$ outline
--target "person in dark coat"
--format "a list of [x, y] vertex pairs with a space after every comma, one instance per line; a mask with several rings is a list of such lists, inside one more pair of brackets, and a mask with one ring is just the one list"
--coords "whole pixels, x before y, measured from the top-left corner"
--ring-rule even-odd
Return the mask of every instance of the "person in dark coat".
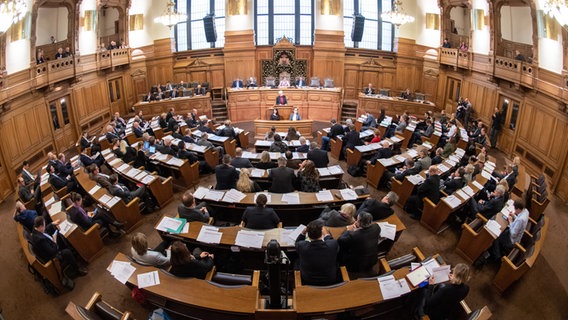
[[223, 157], [222, 164], [216, 166], [215, 170], [216, 178], [216, 185], [215, 190], [226, 190], [231, 189], [236, 187], [236, 183], [239, 177], [239, 173], [234, 167], [230, 165], [232, 159], [230, 155], [226, 154]]
[[241, 223], [241, 227], [245, 227], [251, 229], [269, 229], [276, 228], [280, 220], [274, 209], [270, 208], [266, 208], [267, 198], [265, 194], [258, 194], [256, 198], [256, 207], [247, 207], [244, 212], [242, 216]]
[[210, 215], [205, 205], [205, 202], [201, 202], [200, 204], [196, 206], [195, 199], [192, 193], [188, 190], [182, 195], [182, 203], [180, 203], [177, 210], [179, 217], [187, 220], [187, 222], [196, 221], [207, 223], [210, 219]]
[[373, 268], [378, 260], [378, 240], [380, 236], [380, 226], [372, 221], [372, 215], [367, 212], [361, 212], [358, 216], [357, 221], [352, 225], [348, 226], [346, 230], [342, 233], [338, 240], [340, 248], [339, 256], [341, 265], [345, 265], [348, 271], [355, 276], [370, 276], [375, 275]]
[[193, 277], [201, 279], [205, 279], [208, 272], [213, 268], [214, 264], [213, 260], [214, 255], [196, 248], [191, 254], [186, 245], [182, 242], [178, 240], [173, 242], [171, 248], [171, 255], [170, 260], [171, 268], [169, 272], [178, 277]]
[[404, 209], [409, 215], [412, 219], [420, 219], [423, 206], [423, 202], [424, 198], [427, 198], [435, 204], [439, 203], [440, 197], [440, 178], [439, 174], [440, 172], [437, 166], [434, 165], [429, 167], [428, 173], [429, 175], [427, 179], [417, 188], [417, 193], [409, 198], [406, 203]]
[[[304, 285], [318, 285], [322, 286], [329, 285], [336, 283], [338, 279], [338, 267], [337, 262], [338, 246], [338, 242], [329, 235], [321, 220], [317, 219], [310, 222], [301, 234], [297, 237], [295, 245], [299, 260], [301, 278]], [[306, 233], [308, 234], [309, 241], [306, 240]]]
[[294, 187], [296, 180], [296, 176], [293, 169], [286, 167], [287, 161], [283, 156], [278, 159], [278, 167], [270, 170], [269, 173], [269, 179], [272, 183], [269, 189], [270, 192], [279, 193], [288, 193], [294, 191]]
[[371, 198], [367, 198], [363, 203], [356, 213], [355, 218], [362, 212], [367, 212], [371, 214], [373, 218], [373, 221], [383, 220], [392, 215], [395, 211], [391, 208], [399, 199], [398, 195], [394, 192], [390, 191], [379, 201], [375, 199]]
[[327, 151], [318, 148], [318, 146], [316, 142], [311, 142], [310, 145], [310, 151], [308, 151], [307, 155], [307, 159], [313, 161], [316, 168], [324, 168], [328, 166], [329, 162], [328, 154]]

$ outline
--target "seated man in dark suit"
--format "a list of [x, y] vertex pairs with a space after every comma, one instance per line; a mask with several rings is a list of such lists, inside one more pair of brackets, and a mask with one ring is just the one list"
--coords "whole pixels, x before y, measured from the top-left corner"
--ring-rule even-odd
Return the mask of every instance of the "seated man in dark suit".
[[26, 185], [23, 178], [21, 176], [17, 178], [18, 184], [18, 195], [21, 201], [26, 202], [31, 201], [34, 197], [34, 195], [30, 189]]
[[195, 89], [195, 95], [205, 95], [206, 93], [206, 92], [205, 88], [202, 88], [201, 85], [198, 85]]
[[164, 154], [168, 154], [174, 156], [176, 155], [176, 151], [174, 150], [172, 145], [172, 141], [171, 137], [167, 137], [162, 140], [162, 142], [161, 146], [158, 146], [158, 149], [160, 153]]
[[243, 152], [242, 148], [236, 148], [235, 153], [235, 158], [231, 161], [231, 165], [236, 168], [251, 168], [253, 167], [249, 159], [245, 158], [242, 158], [242, 154]]
[[120, 232], [115, 232], [109, 228], [110, 224], [116, 228], [121, 228], [124, 224], [119, 222], [104, 210], [97, 208], [93, 211], [87, 212], [82, 205], [82, 196], [79, 194], [74, 192], [70, 194], [70, 198], [73, 204], [67, 213], [73, 223], [75, 223], [80, 226], [82, 230], [86, 231], [90, 229], [96, 222], [99, 226], [108, 230], [110, 235], [115, 237], [121, 235]]
[[344, 144], [343, 151], [346, 152], [346, 149], [354, 150], [355, 146], [359, 146], [364, 144], [362, 140], [360, 138], [360, 133], [356, 130], [355, 125], [351, 124], [347, 127], [349, 128], [349, 132], [347, 132], [344, 138]]
[[300, 165], [302, 161], [298, 159], [293, 159], [293, 153], [289, 150], [285, 152], [285, 156], [287, 160], [287, 162], [286, 167], [290, 168], [294, 170], [298, 170]]
[[[299, 260], [302, 283], [306, 285], [317, 285], [324, 286], [336, 283], [338, 279], [338, 274], [337, 255], [339, 250], [338, 243], [327, 231], [323, 224], [322, 220], [317, 219], [310, 222], [296, 240], [295, 245]], [[306, 240], [306, 233], [308, 233], [309, 241]]]
[[454, 193], [457, 190], [465, 186], [465, 182], [463, 178], [465, 171], [464, 167], [460, 167], [451, 174], [443, 183], [443, 189], [445, 193], [449, 195]]
[[339, 258], [340, 264], [345, 265], [350, 274], [356, 276], [371, 276], [377, 274], [372, 270], [378, 259], [378, 241], [381, 229], [378, 224], [372, 222], [372, 215], [367, 212], [361, 212], [358, 216], [357, 221], [352, 225], [348, 226], [346, 230], [342, 233], [338, 240], [340, 249], [339, 254]]
[[56, 171], [60, 176], [65, 177], [63, 176], [73, 175], [73, 168], [70, 162], [66, 161], [65, 155], [61, 152], [58, 156]]
[[303, 87], [307, 86], [307, 84], [304, 78], [303, 77], [299, 77], [295, 84], [296, 87]]
[[310, 150], [307, 155], [307, 159], [313, 161], [316, 168], [323, 168], [328, 166], [329, 160], [327, 152], [318, 148], [318, 146], [316, 142], [311, 142], [310, 145]]
[[372, 83], [370, 83], [369, 82], [368, 87], [365, 88], [363, 92], [365, 93], [363, 94], [370, 95], [375, 94], [375, 89], [373, 87]]
[[267, 199], [266, 195], [261, 193], [256, 196], [256, 207], [247, 207], [244, 212], [242, 216], [241, 223], [241, 227], [245, 227], [251, 229], [269, 229], [276, 228], [280, 221], [279, 217], [276, 213], [273, 208], [266, 208]]
[[362, 124], [361, 131], [364, 131], [371, 128], [375, 128], [377, 127], [377, 123], [375, 118], [374, 117], [371, 113], [367, 111], [365, 114], [367, 116]]
[[[26, 208], [24, 204], [20, 201], [17, 201], [15, 210], [13, 215], [13, 219], [17, 222], [21, 223], [26, 229], [31, 232], [34, 228], [34, 223], [35, 219], [38, 215], [37, 211]], [[57, 225], [57, 220], [56, 223]]]
[[144, 133], [144, 132], [140, 126], [140, 124], [138, 121], [134, 121], [132, 126], [132, 130], [136, 137], [137, 138], [142, 138]]
[[336, 122], [338, 121], [334, 118], [332, 120], [331, 118], [331, 123], [330, 132], [326, 135], [328, 136], [322, 136], [322, 150], [328, 151], [329, 147], [330, 139], [335, 139], [339, 136], [343, 137], [344, 133], [344, 129], [342, 125]]
[[215, 170], [216, 178], [216, 185], [215, 190], [226, 190], [231, 189], [236, 187], [236, 183], [239, 177], [238, 171], [230, 164], [232, 159], [230, 155], [225, 154], [222, 159], [222, 164], [216, 166]]
[[197, 129], [202, 132], [214, 134], [214, 132], [208, 125], [208, 123], [211, 121], [209, 120], [205, 121], [199, 121], [199, 125], [198, 125]]
[[374, 165], [378, 159], [392, 158], [393, 154], [392, 150], [389, 145], [388, 141], [385, 140], [381, 142], [381, 144], [382, 148], [379, 148], [376, 153], [370, 160], [366, 161], [366, 164], [372, 164]]
[[300, 144], [301, 145], [294, 150], [297, 152], [307, 153], [309, 151], [309, 147], [306, 143], [306, 139], [304, 137], [300, 137], [298, 140]]
[[40, 182], [40, 173], [39, 171], [37, 175], [35, 175], [28, 170], [30, 170], [30, 166], [28, 161], [23, 161], [23, 163], [21, 175], [26, 185], [33, 183], [34, 183], [34, 189]]
[[59, 175], [55, 173], [55, 167], [51, 165], [47, 165], [46, 169], [49, 174], [49, 183], [57, 190], [59, 190], [64, 187], [68, 187], [67, 188], [69, 192], [74, 191], [76, 191], [78, 188], [77, 184], [74, 178], [74, 176], [68, 176], [62, 177]]
[[99, 167], [95, 164], [89, 165], [86, 169], [89, 175], [89, 179], [97, 182], [97, 184], [106, 189], [110, 189], [111, 185], [112, 185], [109, 180], [109, 176], [105, 174], [101, 173]]
[[363, 203], [359, 209], [357, 210], [356, 217], [362, 212], [367, 212], [371, 214], [373, 218], [373, 221], [381, 220], [386, 218], [392, 215], [395, 211], [391, 208], [399, 199], [398, 195], [394, 192], [390, 191], [379, 201], [375, 199], [371, 198], [367, 198]]
[[237, 135], [232, 125], [230, 120], [226, 120], [224, 123], [224, 128], [217, 131], [216, 135], [225, 137], [229, 137], [230, 141], [231, 140], [235, 139]]
[[286, 167], [287, 161], [283, 156], [278, 159], [278, 167], [270, 170], [269, 173], [269, 180], [273, 183], [269, 189], [270, 192], [279, 193], [288, 193], [294, 191], [294, 187], [296, 180], [296, 176], [293, 169]]
[[41, 262], [46, 263], [55, 258], [57, 258], [61, 263], [63, 273], [68, 276], [73, 277], [77, 275], [82, 276], [86, 275], [89, 272], [84, 268], [79, 266], [71, 250], [70, 249], [59, 247], [63, 244], [58, 243], [57, 230], [47, 230], [44, 218], [41, 216], [37, 216], [34, 221], [34, 229], [31, 235], [31, 243], [35, 254]]
[[188, 190], [182, 195], [182, 201], [177, 209], [179, 217], [187, 220], [187, 222], [198, 221], [208, 223], [210, 216], [206, 206], [205, 202], [201, 202], [198, 206], [196, 206], [195, 199], [192, 193]]
[[435, 156], [432, 158], [431, 159], [431, 163], [432, 165], [436, 165], [441, 163], [445, 160], [444, 159], [442, 156], [443, 148], [437, 148], [435, 152]]
[[427, 198], [435, 204], [439, 203], [440, 197], [440, 178], [439, 174], [440, 172], [436, 165], [429, 166], [428, 174], [430, 175], [425, 180], [418, 188], [416, 194], [411, 196], [407, 201], [403, 209], [408, 213], [411, 218], [416, 219], [420, 219], [422, 212], [423, 207], [423, 203], [424, 198]]
[[[148, 197], [146, 191], [146, 187], [144, 186], [139, 187], [136, 191], [130, 191], [127, 187], [123, 185], [118, 183], [118, 177], [115, 173], [109, 176], [109, 182], [111, 183], [111, 187], [108, 189], [111, 195], [120, 197], [125, 203], [128, 203], [137, 197], [142, 201], [148, 201]], [[149, 202], [147, 202], [147, 207], [151, 209], [151, 206]]]
[[186, 149], [186, 146], [184, 141], [179, 141], [178, 144], [178, 149], [177, 154], [176, 156], [180, 159], [187, 159], [190, 164], [190, 165], [196, 162], [199, 162], [198, 169], [199, 173], [202, 174], [206, 174], [211, 173], [213, 172], [213, 168], [204, 160], [199, 160], [198, 156], [193, 152], [190, 151]]
[[492, 218], [496, 214], [501, 211], [504, 205], [504, 195], [507, 191], [504, 186], [498, 184], [495, 189], [490, 195], [489, 200], [486, 201], [482, 200], [477, 201], [473, 198], [470, 200], [471, 208], [469, 215], [473, 219], [477, 213], [481, 214], [488, 219]]

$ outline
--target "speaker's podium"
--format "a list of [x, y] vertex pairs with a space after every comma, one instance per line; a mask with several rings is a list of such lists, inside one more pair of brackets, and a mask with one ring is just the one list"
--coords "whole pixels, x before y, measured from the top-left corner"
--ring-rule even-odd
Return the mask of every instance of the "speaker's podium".
[[276, 108], [280, 117], [280, 120], [289, 120], [290, 114], [291, 114], [293, 109], [294, 109], [294, 106], [288, 105], [279, 105], [275, 104], [272, 108], [267, 109], [268, 112], [267, 119], [270, 119], [270, 117], [273, 113]]

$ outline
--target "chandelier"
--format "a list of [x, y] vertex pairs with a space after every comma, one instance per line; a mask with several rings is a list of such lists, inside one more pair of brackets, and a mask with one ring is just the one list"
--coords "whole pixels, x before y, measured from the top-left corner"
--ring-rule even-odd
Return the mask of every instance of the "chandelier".
[[381, 14], [381, 19], [386, 22], [389, 22], [393, 24], [398, 27], [401, 25], [414, 22], [415, 18], [411, 16], [406, 14], [402, 9], [402, 0], [394, 0], [391, 11], [386, 11]]
[[557, 20], [564, 28], [568, 28], [568, 0], [545, 0], [543, 6], [543, 11], [551, 17]]
[[163, 24], [171, 29], [174, 25], [187, 20], [187, 14], [179, 13], [175, 7], [175, 4], [173, 0], [169, 0], [167, 4], [166, 3], [166, 8], [162, 15], [155, 18], [154, 22]]
[[25, 0], [0, 0], [0, 33], [6, 32], [10, 26], [18, 22], [23, 19], [27, 11], [27, 4]]

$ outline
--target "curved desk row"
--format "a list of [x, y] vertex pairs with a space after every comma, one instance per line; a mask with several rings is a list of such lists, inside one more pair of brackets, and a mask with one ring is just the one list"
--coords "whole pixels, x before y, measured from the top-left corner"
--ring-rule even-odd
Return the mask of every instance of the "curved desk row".
[[426, 101], [421, 102], [417, 101], [412, 101], [390, 97], [388, 97], [377, 95], [367, 95], [360, 93], [357, 114], [360, 115], [366, 112], [369, 112], [376, 115], [381, 113], [382, 108], [390, 114], [401, 114], [407, 111], [411, 114], [421, 115], [430, 110], [436, 109], [436, 105], [434, 103]]
[[177, 114], [184, 115], [196, 108], [199, 114], [207, 115], [208, 119], [212, 118], [211, 98], [208, 96], [195, 96], [193, 97], [182, 97], [170, 99], [165, 99], [157, 101], [145, 102], [137, 102], [133, 107], [137, 115], [139, 111], [143, 111], [144, 116], [158, 116], [163, 113], [167, 113], [171, 108], [175, 108]]

